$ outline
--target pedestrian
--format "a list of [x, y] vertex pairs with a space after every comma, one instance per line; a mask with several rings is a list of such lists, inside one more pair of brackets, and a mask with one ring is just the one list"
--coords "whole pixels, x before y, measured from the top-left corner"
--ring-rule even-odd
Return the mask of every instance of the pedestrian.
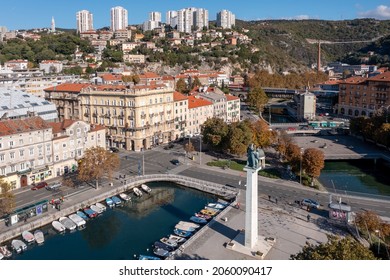
[[240, 209], [240, 205], [239, 202], [237, 202], [236, 207], [238, 209]]
[[309, 213], [307, 216], [307, 222], [310, 222], [310, 219], [311, 217]]
[[269, 201], [271, 201], [271, 196], [269, 194], [268, 197]]
[[276, 197], [275, 199], [275, 203], [277, 204], [278, 203], [278, 199]]

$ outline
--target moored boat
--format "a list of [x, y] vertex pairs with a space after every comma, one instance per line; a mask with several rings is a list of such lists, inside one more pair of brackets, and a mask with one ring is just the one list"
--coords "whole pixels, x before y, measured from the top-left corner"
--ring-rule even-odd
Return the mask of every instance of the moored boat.
[[25, 242], [30, 243], [34, 242], [35, 240], [34, 236], [31, 232], [27, 231], [23, 231], [22, 233], [22, 237]]
[[187, 226], [179, 224], [177, 224], [175, 225], [175, 229], [176, 229], [184, 231], [192, 232], [196, 231], [196, 229], [192, 227]]
[[8, 249], [6, 245], [2, 246], [0, 246], [0, 253], [6, 258], [10, 258], [12, 256], [12, 252]]
[[158, 256], [163, 257], [168, 257], [170, 254], [170, 252], [164, 249], [157, 247], [156, 246], [153, 250], [153, 253]]
[[70, 220], [72, 220], [76, 225], [78, 229], [81, 229], [85, 227], [86, 225], [86, 221], [78, 215], [76, 214], [72, 214], [68, 216]]
[[90, 218], [94, 218], [96, 217], [98, 213], [89, 208], [86, 208], [83, 210], [86, 215]]
[[136, 187], [134, 187], [133, 190], [134, 194], [138, 197], [142, 197], [142, 192]]
[[149, 194], [151, 192], [151, 188], [150, 188], [145, 184], [141, 184], [141, 189], [145, 192]]
[[103, 210], [101, 211], [106, 211], [107, 207], [106, 209], [106, 206], [99, 202], [98, 201], [95, 205], [100, 208]]
[[107, 206], [111, 208], [115, 206], [115, 205], [114, 201], [110, 198], [106, 198], [105, 201], [107, 205]]
[[161, 242], [165, 244], [174, 248], [175, 248], [179, 245], [178, 244], [177, 242], [166, 237], [164, 237], [160, 239]]
[[122, 202], [121, 199], [116, 196], [112, 196], [111, 198], [115, 205], [117, 206], [121, 205]]
[[81, 211], [77, 211], [76, 214], [86, 221], [89, 219], [87, 215], [83, 212]]
[[195, 213], [194, 215], [197, 217], [202, 218], [208, 220], [212, 218], [211, 216], [200, 213]]
[[40, 230], [35, 230], [34, 233], [34, 237], [38, 245], [39, 244], [43, 244], [44, 242], [44, 235], [42, 231]]
[[221, 209], [212, 208], [207, 206], [205, 206], [204, 210], [206, 210], [211, 211], [216, 213], [214, 215], [218, 214], [221, 210]]
[[193, 217], [190, 217], [190, 220], [195, 223], [202, 224], [206, 224], [207, 222], [207, 220], [206, 219], [195, 216], [191, 216]]
[[207, 209], [203, 209], [199, 212], [202, 214], [204, 214], [210, 216], [214, 216], [218, 213], [216, 211]]
[[191, 227], [195, 229], [199, 228], [200, 226], [201, 225], [191, 222], [181, 221], [177, 224], [180, 225], [182, 225], [187, 227]]
[[67, 229], [70, 231], [71, 231], [75, 230], [77, 226], [72, 220], [67, 217], [60, 217], [59, 219], [59, 223], [60, 221], [65, 227]]
[[178, 243], [178, 244], [186, 242], [187, 240], [186, 238], [175, 235], [171, 235], [173, 234], [169, 235], [169, 239], [170, 239]]
[[155, 241], [153, 245], [155, 247], [161, 248], [168, 251], [172, 251], [176, 248], [175, 247], [168, 245], [159, 241]]
[[11, 245], [13, 249], [14, 250], [18, 253], [22, 253], [20, 252], [27, 250], [27, 246], [23, 241], [16, 239], [14, 240], [12, 240]]
[[126, 201], [130, 201], [131, 199], [131, 197], [125, 193], [120, 193], [119, 196], [122, 200]]
[[103, 209], [95, 205], [91, 205], [90, 208], [90, 209], [94, 211], [98, 214], [101, 214], [103, 211]]
[[159, 258], [154, 256], [144, 255], [140, 255], [138, 259], [139, 260], [162, 260]]
[[220, 210], [225, 208], [226, 206], [220, 203], [209, 203], [208, 202], [207, 207], [214, 209]]
[[175, 228], [174, 231], [175, 235], [180, 236], [178, 237], [183, 237], [187, 238], [191, 236], [192, 234], [192, 232], [188, 231], [182, 230]]
[[65, 231], [66, 229], [66, 228], [63, 224], [58, 221], [53, 221], [52, 224], [53, 228], [58, 232], [61, 233]]
[[4, 256], [0, 251], [0, 259], [1, 261], [4, 257]]

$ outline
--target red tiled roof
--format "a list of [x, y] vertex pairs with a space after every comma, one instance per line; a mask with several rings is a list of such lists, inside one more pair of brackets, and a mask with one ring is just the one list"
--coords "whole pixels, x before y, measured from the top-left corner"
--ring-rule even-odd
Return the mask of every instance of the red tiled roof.
[[63, 131], [77, 121], [78, 120], [71, 120], [67, 119], [60, 122], [49, 122], [48, 124], [52, 127], [53, 131], [53, 133], [59, 133]]
[[366, 81], [367, 79], [362, 77], [354, 76], [355, 77], [351, 77], [346, 79], [341, 82], [341, 83], [352, 84], [359, 84]]
[[76, 92], [78, 93], [83, 89], [91, 85], [89, 84], [82, 84], [68, 83], [64, 83], [66, 84], [61, 84], [56, 86], [45, 89], [44, 90], [44, 91], [49, 92]]
[[110, 74], [105, 74], [101, 76], [102, 79], [106, 81], [121, 81], [122, 79], [122, 75], [120, 74], [116, 75]]
[[32, 118], [20, 119], [9, 119], [0, 121], [0, 136], [12, 135], [15, 134], [24, 133], [26, 132], [50, 128], [49, 124], [46, 122], [40, 117], [30, 117]]
[[153, 72], [146, 72], [140, 75], [139, 76], [140, 79], [145, 79], [156, 78], [160, 77], [160, 76]]
[[384, 72], [382, 73], [372, 77], [368, 78], [369, 81], [383, 81], [390, 82], [390, 72]]
[[196, 108], [204, 106], [209, 106], [213, 104], [212, 102], [199, 98], [198, 98], [194, 96], [189, 96], [188, 99], [188, 107], [189, 109]]
[[237, 100], [240, 98], [229, 94], [224, 95], [226, 96], [228, 102], [229, 101]]
[[178, 101], [187, 100], [188, 98], [188, 97], [179, 92], [175, 91], [173, 94], [173, 99], [174, 101]]

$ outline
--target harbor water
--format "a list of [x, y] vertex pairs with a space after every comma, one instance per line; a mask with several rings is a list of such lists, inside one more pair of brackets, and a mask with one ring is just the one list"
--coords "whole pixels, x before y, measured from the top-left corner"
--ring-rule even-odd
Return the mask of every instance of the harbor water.
[[390, 176], [388, 176], [390, 169], [389, 163], [382, 160], [375, 161], [371, 159], [365, 159], [363, 160], [335, 161], [326, 161], [325, 166], [320, 175], [319, 180], [324, 186], [328, 190], [333, 192], [352, 195], [355, 193], [363, 194], [366, 196], [370, 196], [374, 197], [379, 196], [390, 199]]
[[153, 255], [152, 244], [161, 238], [173, 233], [174, 226], [181, 220], [186, 221], [196, 212], [200, 211], [208, 203], [217, 199], [208, 194], [182, 187], [172, 183], [164, 182], [155, 182], [147, 185], [152, 188], [151, 195], [143, 194], [143, 198], [137, 198], [131, 194], [132, 202], [127, 202], [121, 207], [109, 209], [97, 218], [88, 221], [85, 229], [63, 234], [56, 233], [50, 224], [42, 229], [45, 234], [45, 243], [41, 245], [29, 245], [28, 250], [20, 254], [14, 253], [13, 259], [24, 260], [126, 260], [137, 259], [140, 254]]

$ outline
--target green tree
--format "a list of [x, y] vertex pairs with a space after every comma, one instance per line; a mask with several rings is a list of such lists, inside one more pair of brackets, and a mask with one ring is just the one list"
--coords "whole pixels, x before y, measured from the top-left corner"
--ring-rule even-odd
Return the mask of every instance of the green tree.
[[245, 154], [248, 146], [252, 141], [252, 134], [251, 125], [249, 121], [243, 121], [241, 122], [237, 122], [233, 123], [228, 126], [228, 132], [226, 136], [226, 140], [224, 143], [224, 151], [232, 154], [241, 155]]
[[247, 101], [250, 106], [256, 108], [259, 112], [260, 115], [262, 111], [263, 111], [265, 103], [266, 105], [268, 101], [268, 98], [264, 91], [261, 87], [256, 87], [252, 89], [251, 89], [247, 96]]
[[6, 214], [13, 212], [13, 211], [15, 207], [15, 197], [13, 193], [12, 192], [12, 188], [11, 184], [5, 181], [4, 179], [0, 178], [0, 217]]
[[181, 78], [177, 81], [176, 86], [176, 90], [179, 92], [183, 93], [187, 90], [187, 86], [183, 78]]
[[349, 236], [344, 238], [333, 236], [328, 236], [328, 242], [316, 245], [306, 243], [301, 252], [290, 256], [290, 260], [374, 260], [376, 259], [372, 251], [366, 248], [361, 244]]
[[189, 139], [188, 144], [187, 142], [184, 146], [184, 150], [186, 151], [187, 155], [191, 154], [194, 150], [195, 152], [195, 149], [191, 141]]
[[192, 83], [191, 88], [192, 89], [194, 89], [196, 87], [200, 87], [202, 85], [198, 77], [195, 77]]
[[214, 117], [209, 119], [203, 124], [202, 128], [203, 142], [210, 145], [215, 149], [220, 150], [222, 150], [224, 143], [225, 143], [228, 132], [228, 125], [223, 121], [225, 120], [218, 118]]
[[83, 158], [80, 164], [78, 169], [79, 171], [78, 175], [78, 179], [84, 181], [88, 181], [95, 180], [96, 189], [98, 189], [98, 183], [100, 179], [106, 176], [111, 179], [114, 171], [118, 169], [120, 163], [118, 154], [108, 151], [101, 147], [94, 147], [86, 150]]

